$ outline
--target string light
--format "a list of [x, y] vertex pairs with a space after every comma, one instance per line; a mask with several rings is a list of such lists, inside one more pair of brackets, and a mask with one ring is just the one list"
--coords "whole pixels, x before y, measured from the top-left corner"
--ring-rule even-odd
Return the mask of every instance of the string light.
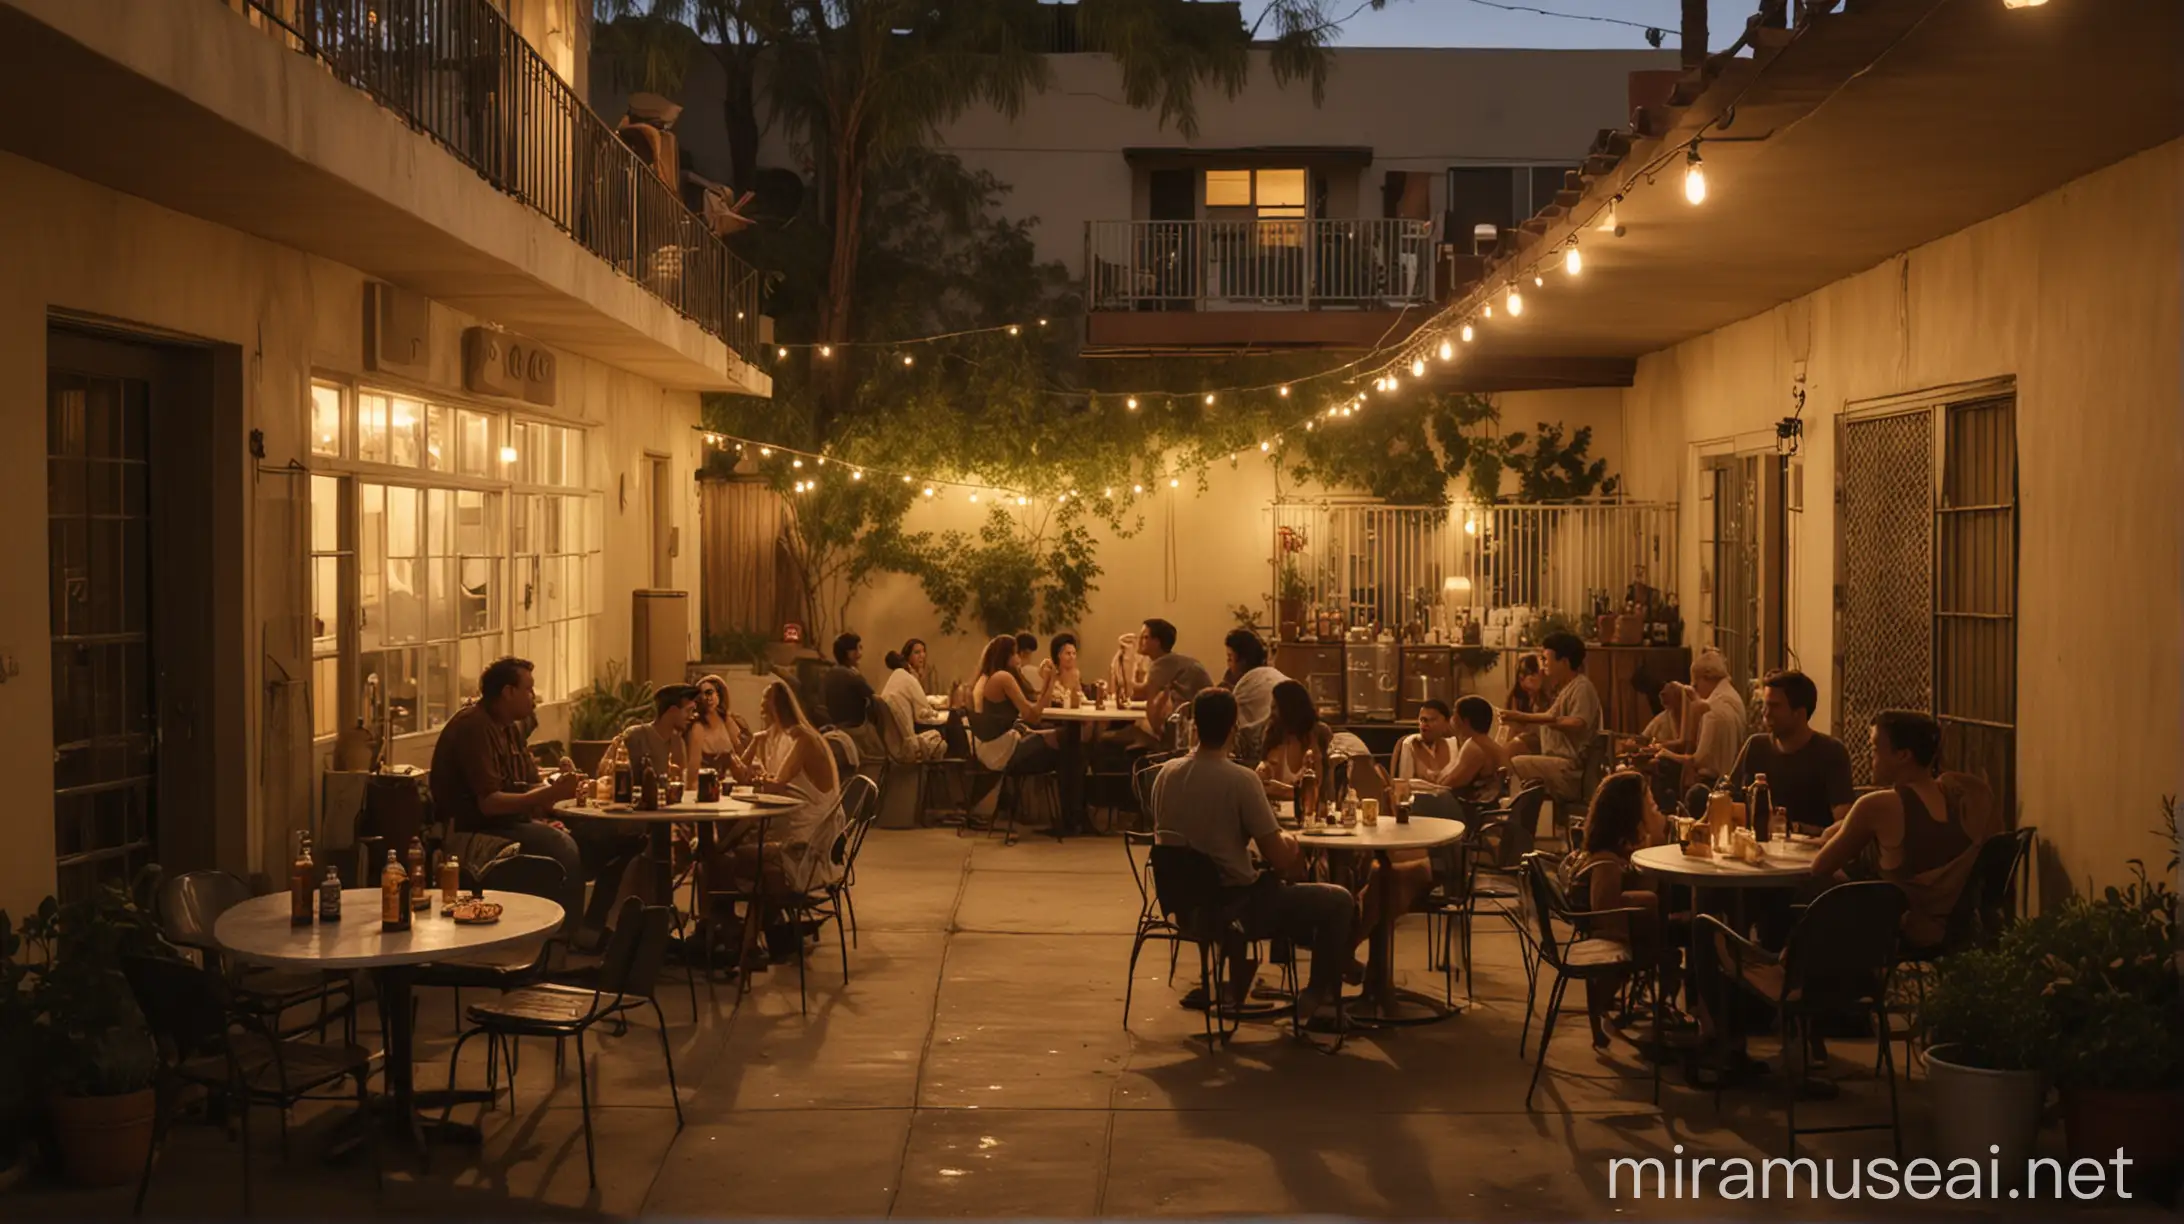
[[1507, 287], [1505, 298], [1505, 306], [1508, 314], [1514, 318], [1522, 315], [1523, 308], [1523, 297], [1513, 280]]
[[829, 358], [832, 354], [832, 346], [823, 344], [819, 347], [818, 352], [822, 358]]
[[1212, 406], [1215, 402], [1215, 397], [1214, 393], [1209, 392], [1205, 394], [1203, 401], [1206, 406]]
[[1142, 494], [1144, 490], [1142, 484], [1134, 484], [1132, 488], [1133, 494]]
[[761, 446], [760, 451], [761, 457], [770, 457], [773, 452], [771, 447]]
[[1564, 270], [1566, 274], [1573, 277], [1581, 274], [1584, 265], [1577, 241], [1573, 238], [1566, 249], [1564, 255]]
[[1683, 185], [1686, 200], [1694, 206], [1703, 204], [1707, 196], [1707, 183], [1702, 159], [1697, 141], [1693, 141], [1688, 152]]
[[1473, 325], [1467, 321], [1461, 326], [1460, 337], [1463, 342], [1467, 344], [1473, 342], [1475, 333]]
[[1291, 389], [1286, 383], [1278, 388], [1278, 393], [1280, 397], [1285, 398], [1289, 397], [1291, 393]]
[[800, 470], [803, 466], [803, 462], [801, 458], [792, 459], [792, 467]]
[[1533, 278], [1535, 287], [1544, 287], [1544, 277], [1535, 271]]
[[922, 491], [923, 496], [927, 498], [933, 498], [936, 494], [935, 488], [929, 486], [925, 486]]
[[1016, 336], [1020, 335], [1020, 326], [1012, 324], [1007, 327], [1007, 334], [1011, 336]]
[[901, 479], [902, 483], [907, 484], [913, 483], [912, 477], [907, 474], [902, 474]]
[[1424, 376], [1426, 368], [1424, 359], [1421, 357], [1413, 359], [1410, 369], [1414, 378], [1419, 378]]
[[1174, 489], [1179, 487], [1179, 479], [1175, 478], [1171, 478], [1169, 481], [1169, 488]]
[[1134, 396], [1130, 396], [1126, 402], [1126, 406], [1129, 411], [1136, 411], [1139, 406], [1139, 400]]
[[853, 470], [851, 479], [854, 481], [862, 481], [864, 473], [861, 469]]
[[1490, 320], [1493, 316], [1493, 307], [1491, 303], [1488, 303], [1483, 306], [1482, 313], [1482, 317]]
[[1024, 506], [1028, 504], [1028, 500], [1025, 496], [1019, 495], [1017, 499], [1017, 504], [1020, 506]]
[[1445, 362], [1452, 360], [1454, 353], [1453, 345], [1444, 337], [1440, 342], [1437, 355], [1440, 361]]
[[912, 354], [904, 353], [901, 358], [901, 362], [904, 367], [910, 367], [914, 365], [915, 358]]
[[789, 350], [785, 347], [777, 347], [777, 358], [782, 359], [786, 359], [789, 354]]
[[1271, 448], [1271, 443], [1264, 441], [1259, 442], [1259, 448], [1262, 453], [1270, 452]]

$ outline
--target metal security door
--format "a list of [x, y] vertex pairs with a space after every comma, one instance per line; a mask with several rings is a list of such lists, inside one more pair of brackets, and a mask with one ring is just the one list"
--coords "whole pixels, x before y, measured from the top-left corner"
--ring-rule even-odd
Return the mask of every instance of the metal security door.
[[1711, 534], [1706, 550], [1711, 594], [1707, 605], [1709, 644], [1721, 652], [1739, 693], [1749, 695], [1760, 671], [1761, 631], [1762, 520], [1760, 487], [1761, 457], [1757, 455], [1732, 455], [1709, 461], [1704, 473], [1710, 509], [1706, 522]]
[[1933, 709], [1935, 446], [1932, 409], [1922, 408], [1891, 414], [1842, 420], [1838, 454], [1838, 575], [1836, 591], [1836, 734], [1850, 752], [1856, 782], [1871, 783], [1871, 755], [1865, 732], [1872, 716], [1883, 709]]
[[1951, 404], [1945, 407], [1941, 499], [1934, 512], [1939, 556], [1934, 617], [1935, 675], [1933, 712], [1944, 730], [1944, 767], [1980, 775], [1992, 786], [2006, 820], [2014, 817], [2016, 672], [2017, 516], [2017, 467], [2014, 434], [2014, 398], [2006, 396]]

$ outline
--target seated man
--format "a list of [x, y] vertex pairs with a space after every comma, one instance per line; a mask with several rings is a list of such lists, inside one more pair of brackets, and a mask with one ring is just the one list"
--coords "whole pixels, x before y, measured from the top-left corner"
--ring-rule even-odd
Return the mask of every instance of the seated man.
[[[1310, 980], [1297, 999], [1298, 1014], [1308, 1021], [1322, 1006], [1339, 999], [1341, 975], [1349, 958], [1355, 908], [1349, 893], [1336, 885], [1284, 882], [1302, 872], [1304, 860], [1296, 838], [1280, 829], [1257, 775], [1229, 758], [1227, 748], [1237, 722], [1235, 697], [1224, 690], [1214, 689], [1198, 694], [1192, 705], [1200, 742], [1197, 751], [1163, 764], [1153, 787], [1156, 844], [1193, 849], [1213, 860], [1221, 878], [1228, 912], [1243, 928], [1225, 946], [1232, 999], [1246, 997], [1256, 967], [1247, 960], [1248, 941], [1281, 935], [1312, 950]], [[1250, 859], [1254, 846], [1268, 869], [1263, 872]]]
[[489, 665], [480, 677], [480, 699], [456, 713], [442, 729], [433, 754], [428, 782], [437, 813], [453, 830], [493, 834], [517, 842], [523, 853], [552, 857], [564, 867], [570, 887], [569, 905], [579, 902], [586, 877], [599, 881], [586, 914], [586, 925], [603, 930], [625, 866], [640, 852], [646, 839], [609, 826], [580, 822], [575, 833], [553, 816], [553, 806], [576, 796], [582, 780], [566, 760], [559, 778], [543, 784], [522, 730], [537, 706], [532, 663], [508, 656]]
[[1718, 780], [1728, 776], [1747, 737], [1746, 708], [1734, 685], [1730, 681], [1726, 661], [1720, 652], [1710, 648], [1700, 651], [1690, 666], [1689, 701], [1684, 702], [1684, 712], [1677, 735], [1660, 740], [1656, 759], [1677, 764], [1686, 778], [1685, 805], [1691, 815], [1704, 814], [1705, 794]]
[[1509, 767], [1516, 776], [1545, 783], [1550, 797], [1562, 803], [1579, 803], [1584, 756], [1601, 730], [1603, 715], [1599, 693], [1582, 669], [1586, 651], [1583, 642], [1574, 634], [1562, 632], [1546, 636], [1540, 654], [1545, 678], [1554, 695], [1547, 710], [1535, 714], [1503, 709], [1501, 717], [1507, 723], [1537, 725], [1540, 738], [1540, 754], [1514, 756]]
[[1906, 946], [1929, 947], [1942, 941], [1946, 924], [1984, 840], [1999, 830], [1992, 791], [1982, 779], [1960, 772], [1936, 772], [1942, 734], [1938, 723], [1926, 714], [1886, 710], [1874, 717], [1870, 730], [1876, 790], [1856, 800], [1843, 820], [1829, 827], [1812, 869], [1817, 882], [1831, 883], [1870, 846], [1877, 851], [1879, 876], [1902, 887], [1909, 903], [1902, 925]]
[[884, 746], [870, 716], [875, 696], [873, 688], [858, 668], [862, 657], [861, 636], [853, 632], [845, 632], [837, 637], [831, 648], [836, 663], [822, 676], [821, 689], [826, 723], [845, 732], [857, 748], [861, 759], [874, 759], [884, 756]]
[[1790, 670], [1771, 673], [1763, 682], [1763, 717], [1768, 731], [1748, 738], [1728, 776], [1733, 794], [1745, 800], [1755, 777], [1767, 776], [1772, 804], [1786, 809], [1793, 830], [1816, 831], [1830, 827], [1847, 815], [1855, 795], [1848, 752], [1839, 741], [1812, 728], [1809, 721], [1817, 705], [1817, 686], [1802, 672]]
[[684, 733], [696, 712], [698, 691], [694, 686], [671, 684], [658, 688], [654, 694], [656, 717], [651, 723], [630, 727], [623, 734], [623, 743], [630, 760], [633, 783], [640, 781], [648, 763], [655, 771], [663, 788], [668, 778], [681, 776]]
[[1211, 676], [1197, 660], [1174, 650], [1177, 634], [1175, 626], [1164, 619], [1154, 618], [1144, 621], [1137, 639], [1138, 652], [1150, 661], [1145, 681], [1127, 696], [1146, 703], [1146, 719], [1139, 729], [1156, 745], [1165, 742], [1168, 719], [1175, 710], [1212, 684]]

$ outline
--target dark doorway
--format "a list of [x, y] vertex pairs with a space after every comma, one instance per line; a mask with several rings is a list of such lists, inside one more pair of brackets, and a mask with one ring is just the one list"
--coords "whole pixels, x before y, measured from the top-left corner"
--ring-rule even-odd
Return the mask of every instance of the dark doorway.
[[214, 360], [210, 350], [130, 341], [57, 326], [48, 337], [49, 603], [52, 630], [56, 887], [61, 898], [81, 897], [106, 881], [125, 882], [151, 861], [176, 869], [215, 865], [215, 669], [213, 451]]
[[1154, 223], [1142, 228], [1147, 249], [1139, 253], [1141, 266], [1152, 271], [1152, 296], [1141, 300], [1140, 309], [1167, 310], [1191, 310], [1198, 271], [1197, 226], [1199, 175], [1194, 169], [1152, 169], [1148, 174], [1148, 220]]

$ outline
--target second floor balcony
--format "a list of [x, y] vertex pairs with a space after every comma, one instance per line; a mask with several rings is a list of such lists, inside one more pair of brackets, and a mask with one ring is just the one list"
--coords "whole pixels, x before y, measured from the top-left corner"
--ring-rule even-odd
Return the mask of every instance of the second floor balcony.
[[[1386, 324], [1388, 313], [1430, 307], [1434, 300], [1434, 234], [1431, 222], [1394, 219], [1251, 219], [1176, 221], [1088, 221], [1085, 260], [1088, 308], [1093, 314], [1091, 341], [1095, 347], [1154, 347], [1155, 329], [1165, 335], [1164, 345], [1180, 347], [1222, 347], [1255, 344], [1339, 347], [1372, 339]], [[1206, 316], [1294, 316], [1184, 320], [1172, 317], [1180, 312]], [[1124, 312], [1169, 315], [1165, 320], [1107, 318]]]

